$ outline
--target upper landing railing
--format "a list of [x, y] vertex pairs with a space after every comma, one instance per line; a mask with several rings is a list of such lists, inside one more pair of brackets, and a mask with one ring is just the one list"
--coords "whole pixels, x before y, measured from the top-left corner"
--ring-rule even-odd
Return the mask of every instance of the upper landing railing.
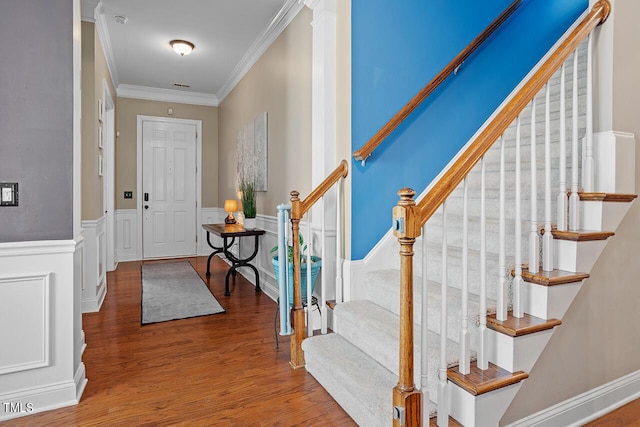
[[364, 162], [391, 132], [399, 126], [411, 113], [416, 108], [443, 82], [453, 73], [456, 73], [458, 69], [462, 64], [502, 23], [506, 21], [521, 4], [523, 0], [515, 0], [487, 27], [463, 50], [443, 69], [417, 94], [400, 110], [366, 143], [359, 149], [353, 152], [352, 156], [357, 160]]

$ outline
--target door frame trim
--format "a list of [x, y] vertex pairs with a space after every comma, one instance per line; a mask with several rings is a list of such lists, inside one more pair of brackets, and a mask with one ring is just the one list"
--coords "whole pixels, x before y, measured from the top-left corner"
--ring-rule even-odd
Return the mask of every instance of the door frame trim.
[[142, 197], [140, 197], [142, 190], [142, 165], [143, 147], [142, 134], [144, 121], [194, 125], [196, 126], [196, 185], [195, 189], [196, 193], [196, 229], [194, 230], [196, 237], [195, 254], [198, 254], [198, 228], [201, 223], [201, 208], [202, 160], [202, 120], [169, 118], [165, 117], [142, 115], [137, 115], [137, 146], [136, 173], [137, 177], [136, 190], [137, 250], [137, 256], [139, 260], [143, 260], [143, 208]]

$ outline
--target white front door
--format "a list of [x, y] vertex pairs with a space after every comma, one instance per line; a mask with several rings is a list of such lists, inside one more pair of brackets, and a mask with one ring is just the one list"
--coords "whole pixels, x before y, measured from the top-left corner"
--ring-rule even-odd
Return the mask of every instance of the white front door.
[[191, 256], [196, 255], [196, 125], [151, 121], [143, 121], [143, 130], [142, 134], [143, 146], [142, 196], [143, 232], [143, 258]]

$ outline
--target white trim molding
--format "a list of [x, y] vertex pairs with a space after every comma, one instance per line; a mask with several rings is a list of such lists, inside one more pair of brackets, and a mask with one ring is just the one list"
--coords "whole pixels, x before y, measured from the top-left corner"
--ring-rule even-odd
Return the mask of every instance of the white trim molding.
[[142, 86], [126, 84], [119, 84], [116, 89], [118, 97], [139, 99], [157, 101], [180, 103], [195, 105], [212, 106], [217, 107], [219, 103], [218, 97], [214, 94], [195, 92], [188, 92], [177, 90]]
[[506, 427], [552, 427], [581, 426], [606, 414], [640, 397], [640, 371], [634, 372], [571, 398], [510, 424]]
[[119, 87], [119, 79], [115, 62], [113, 50], [107, 24], [106, 17], [102, 1], [100, 1], [96, 7], [94, 13], [95, 24], [99, 39], [103, 48], [108, 69], [115, 87]]
[[220, 89], [217, 95], [219, 102], [222, 102], [226, 97], [241, 80], [251, 68], [297, 15], [304, 6], [298, 0], [287, 0], [269, 24], [257, 38], [233, 70], [229, 77]]

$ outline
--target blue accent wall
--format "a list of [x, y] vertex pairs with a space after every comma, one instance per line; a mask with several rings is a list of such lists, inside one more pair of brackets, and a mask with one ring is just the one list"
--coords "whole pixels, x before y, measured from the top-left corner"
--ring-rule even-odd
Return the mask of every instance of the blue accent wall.
[[[352, 159], [352, 259], [362, 259], [391, 227], [391, 209], [398, 201], [397, 190], [411, 186], [418, 194], [424, 190], [523, 78], [588, 6], [588, 0], [523, 0], [522, 5], [462, 66], [458, 74], [450, 77], [383, 142], [364, 166]], [[352, 0], [352, 150], [358, 149], [507, 7], [512, 0], [460, 0], [442, 1], [406, 0], [395, 2], [384, 0]]]

